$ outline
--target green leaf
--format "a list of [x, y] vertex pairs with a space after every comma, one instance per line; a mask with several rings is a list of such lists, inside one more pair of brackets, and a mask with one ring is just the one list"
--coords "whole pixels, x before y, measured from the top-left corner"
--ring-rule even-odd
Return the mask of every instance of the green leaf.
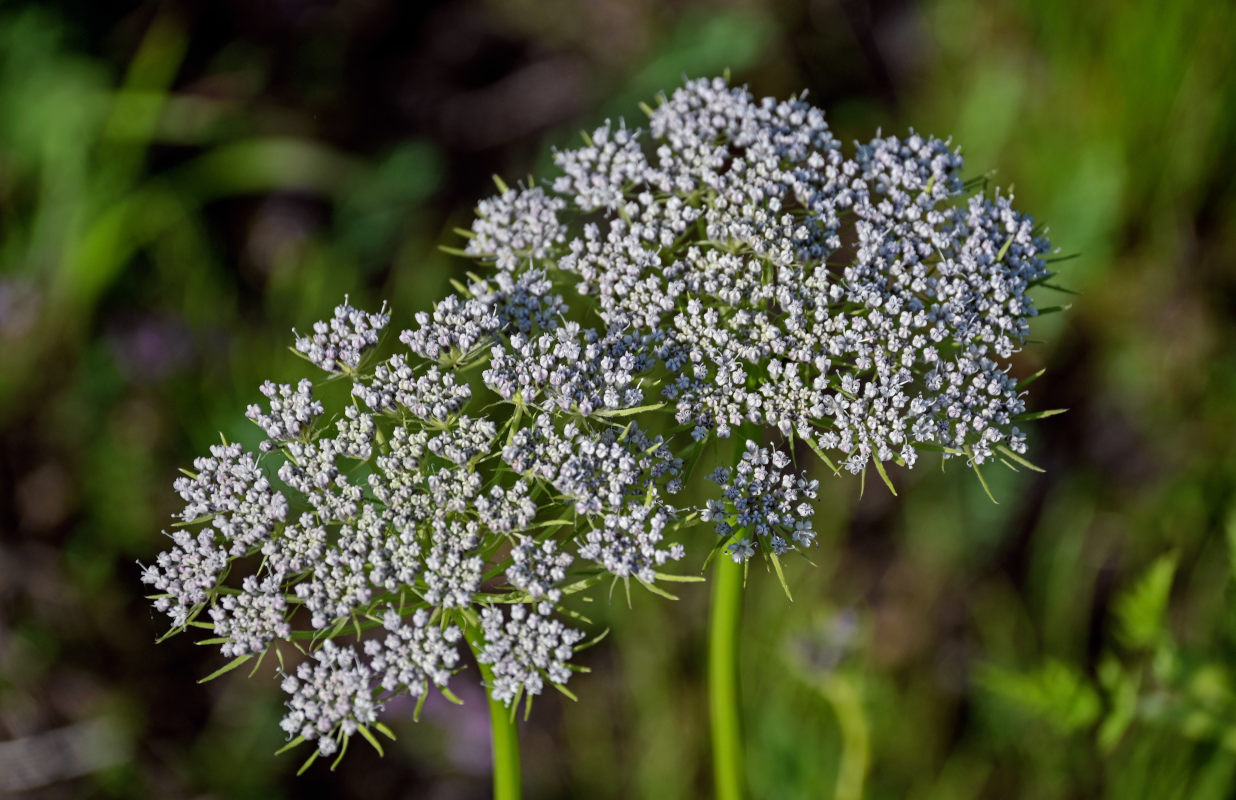
[[1053, 658], [1036, 669], [1026, 673], [989, 666], [980, 671], [979, 682], [988, 691], [1010, 702], [1023, 710], [1048, 722], [1065, 732], [1071, 732], [1089, 727], [1097, 720], [1102, 710], [1102, 702], [1098, 693], [1078, 668]]
[[316, 760], [320, 754], [319, 750], [315, 749], [314, 751], [306, 760], [297, 771], [297, 776], [303, 775]]
[[271, 137], [264, 139], [249, 139], [211, 150], [179, 168], [178, 178], [195, 184], [204, 197], [238, 194], [265, 194], [275, 190], [295, 190], [331, 196], [361, 176], [362, 162], [307, 139]]
[[894, 497], [897, 496], [897, 492], [881, 461], [877, 458], [872, 459], [878, 473]]
[[358, 730], [361, 734], [371, 745], [378, 753], [380, 756], [384, 756], [384, 751], [380, 743], [365, 725], [358, 725]]
[[657, 572], [655, 575], [657, 579], [669, 582], [686, 582], [690, 583], [699, 582], [704, 582], [705, 578], [701, 576], [689, 575], [680, 575]]
[[652, 583], [647, 582], [637, 577], [637, 581], [647, 590], [652, 593], [673, 601], [677, 601], [679, 598], [671, 593], [656, 586]]
[[714, 558], [719, 554], [723, 553], [725, 548], [732, 542], [740, 538], [744, 529], [739, 528], [732, 532], [730, 536], [722, 538], [718, 537], [717, 543], [713, 546], [701, 567], [701, 572], [706, 571]]
[[978, 465], [971, 456], [971, 466], [974, 472], [987, 495], [993, 504], [999, 504]]
[[1114, 613], [1120, 626], [1118, 632], [1123, 644], [1134, 649], [1151, 649], [1166, 635], [1164, 625], [1171, 587], [1177, 566], [1178, 554], [1173, 551], [1159, 557], [1146, 571], [1135, 584], [1118, 596], [1114, 604]]
[[[586, 625], [591, 625], [593, 621], [590, 618], [576, 610], [564, 607], [560, 607], [557, 612], [568, 617], [579, 621]], [[591, 602], [591, 598], [585, 597], [580, 599], [584, 602]]]
[[1138, 695], [1138, 684], [1140, 680], [1140, 672], [1133, 674], [1126, 672], [1122, 666], [1115, 658], [1109, 656], [1099, 665], [1098, 676], [1108, 698], [1109, 712], [1099, 727], [1097, 737], [1100, 750], [1105, 753], [1110, 753], [1115, 750], [1128, 727], [1135, 719], [1139, 700]]
[[1001, 445], [997, 448], [1004, 456], [1029, 469], [1041, 473], [1045, 473], [1045, 470], [1039, 467], [1005, 446]]
[[259, 655], [252, 669], [247, 677], [252, 678], [257, 672], [259, 670], [267, 652], [269, 652], [269, 649], [264, 649]]
[[332, 763], [330, 769], [333, 772], [341, 762], [347, 751], [350, 740], [350, 736], [344, 736], [344, 737], [336, 759]]
[[771, 560], [776, 574], [789, 602], [793, 603], [793, 598], [785, 576], [778, 556], [775, 553], [771, 555]]
[[563, 685], [556, 683], [551, 683], [552, 686], [569, 699], [578, 703], [578, 697]]
[[1012, 420], [1019, 421], [1033, 421], [1047, 418], [1067, 412], [1070, 409], [1053, 409], [1044, 411], [1032, 412], [1028, 412], [1014, 416]]
[[198, 681], [199, 684], [208, 682], [238, 667], [247, 661], [252, 657], [249, 653], [245, 655], [238, 656], [226, 665]]
[[1230, 571], [1232, 576], [1236, 577], [1236, 505], [1233, 505], [1228, 514], [1225, 526], [1226, 539], [1229, 551], [1229, 557]]
[[966, 455], [965, 451], [955, 448], [932, 443], [916, 442], [913, 445], [915, 449], [922, 451], [931, 452], [947, 453], [953, 455], [963, 456]]
[[1042, 376], [1046, 372], [1046, 368], [1042, 368], [1033, 374], [1019, 381], [1016, 386], [1016, 390], [1020, 391]]
[[606, 627], [602, 632], [592, 639], [574, 647], [572, 652], [578, 652], [591, 647], [597, 644], [608, 636], [610, 629]]
[[636, 407], [623, 409], [607, 410], [596, 412], [597, 416], [609, 418], [616, 418], [630, 416], [659, 409], [665, 406], [664, 402]]
[[274, 753], [277, 756], [282, 754], [305, 742], [304, 736], [297, 736]]
[[809, 446], [827, 467], [833, 472], [835, 476], [840, 475], [839, 470], [832, 461], [823, 451], [815, 441], [810, 437], [803, 438]]
[[1011, 234], [999, 251], [996, 258], [996, 262], [1001, 262], [1009, 250], [1014, 238]]

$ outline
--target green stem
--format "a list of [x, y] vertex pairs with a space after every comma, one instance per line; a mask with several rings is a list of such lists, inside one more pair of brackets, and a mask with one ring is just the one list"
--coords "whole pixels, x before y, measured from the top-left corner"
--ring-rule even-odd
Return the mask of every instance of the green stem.
[[745, 793], [744, 753], [740, 720], [740, 701], [738, 675], [738, 640], [743, 592], [743, 565], [735, 562], [723, 552], [717, 555], [712, 603], [709, 642], [709, 694], [715, 795], [718, 800], [741, 800]]
[[852, 680], [842, 675], [833, 675], [826, 679], [821, 687], [824, 695], [832, 706], [842, 737], [842, 750], [835, 792], [835, 800], [862, 800], [870, 755], [870, 735], [859, 689]]
[[[521, 796], [521, 776], [517, 730], [511, 709], [493, 698], [487, 688], [486, 693], [489, 706], [492, 751], [493, 795], [494, 800], [519, 800]], [[490, 666], [477, 661], [486, 687], [493, 685], [493, 673]], [[479, 640], [474, 638], [469, 631], [466, 637], [475, 655], [480, 649]]]

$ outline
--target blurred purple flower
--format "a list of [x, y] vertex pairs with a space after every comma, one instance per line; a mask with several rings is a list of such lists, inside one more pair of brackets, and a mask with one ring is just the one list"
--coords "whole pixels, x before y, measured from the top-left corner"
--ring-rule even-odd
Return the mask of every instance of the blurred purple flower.
[[127, 378], [137, 383], [157, 383], [186, 365], [193, 353], [189, 328], [181, 319], [156, 315], [142, 315], [113, 325], [106, 338], [116, 364]]

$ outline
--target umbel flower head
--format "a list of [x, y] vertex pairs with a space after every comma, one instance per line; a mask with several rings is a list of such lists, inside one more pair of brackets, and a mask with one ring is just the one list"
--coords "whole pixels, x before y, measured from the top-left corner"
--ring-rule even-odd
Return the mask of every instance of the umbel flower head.
[[[1035, 308], [1027, 292], [1048, 279], [1046, 238], [1003, 194], [978, 192], [961, 178], [962, 158], [947, 142], [922, 136], [880, 137], [845, 152], [818, 110], [800, 98], [761, 101], [717, 78], [690, 82], [649, 110], [646, 129], [605, 123], [578, 148], [554, 154], [561, 173], [549, 183], [507, 187], [481, 204], [462, 254], [480, 265], [466, 286], [415, 317], [394, 354], [378, 355], [391, 313], [366, 313], [345, 302], [293, 348], [319, 369], [319, 380], [259, 387], [265, 398], [245, 411], [264, 437], [254, 453], [236, 444], [218, 444], [174, 485], [186, 504], [171, 533], [172, 546], [141, 574], [175, 631], [205, 627], [233, 665], [276, 651], [289, 700], [283, 727], [293, 742], [312, 742], [315, 755], [340, 753], [356, 732], [375, 744], [382, 704], [399, 693], [424, 699], [431, 686], [449, 695], [465, 644], [487, 669], [489, 696], [510, 705], [567, 682], [585, 635], [564, 603], [608, 578], [654, 589], [699, 523], [711, 523], [732, 559], [774, 559], [812, 544], [817, 482], [793, 464], [798, 440], [834, 472], [887, 474], [885, 461], [912, 467], [925, 449], [978, 466], [998, 457], [1023, 462], [1025, 401], [1007, 360], [1024, 343]], [[738, 461], [715, 465], [719, 495], [695, 511], [675, 501], [716, 439], [741, 436]], [[332, 409], [319, 389], [338, 380], [350, 384], [350, 402]]]

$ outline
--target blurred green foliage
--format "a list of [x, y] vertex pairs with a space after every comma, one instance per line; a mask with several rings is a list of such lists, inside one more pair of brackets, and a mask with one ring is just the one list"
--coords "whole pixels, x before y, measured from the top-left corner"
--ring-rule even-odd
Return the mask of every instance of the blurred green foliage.
[[[1034, 424], [1031, 457], [1048, 471], [989, 474], [995, 506], [967, 470], [895, 472], [899, 494], [827, 480], [819, 552], [786, 570], [796, 601], [789, 605], [775, 577], [752, 570], [745, 611], [743, 679], [752, 796], [922, 799], [1230, 797], [1236, 776], [1236, 351], [1231, 346], [1236, 310], [1236, 112], [1231, 5], [1200, 0], [1111, 2], [929, 0], [919, 3], [568, 4], [495, 0], [425, 11], [406, 32], [378, 12], [301, 5], [257, 23], [185, 4], [98, 10], [89, 18], [11, 2], [0, 11], [0, 742], [90, 719], [109, 719], [121, 753], [29, 793], [31, 797], [485, 796], [484, 703], [392, 722], [401, 739], [383, 761], [357, 752], [335, 772], [294, 781], [295, 762], [277, 759], [279, 698], [273, 682], [235, 676], [196, 686], [218, 664], [184, 643], [159, 646], [133, 562], [153, 556], [173, 503], [171, 478], [218, 436], [253, 438], [240, 413], [262, 379], [290, 377], [289, 329], [310, 324], [344, 295], [371, 306], [389, 298], [398, 322], [433, 302], [459, 265], [437, 252], [497, 171], [510, 178], [547, 168], [549, 148], [689, 76], [730, 70], [758, 92], [785, 95], [809, 86], [845, 139], [877, 126], [955, 134], [973, 174], [993, 172], [1077, 259], [1061, 264], [1062, 283], [1080, 292], [1069, 313], [1042, 319], [1018, 369], [1049, 368], [1034, 388], [1034, 407], [1071, 410]], [[684, 585], [677, 603], [641, 595], [590, 614], [613, 635], [589, 654], [578, 705], [547, 697], [523, 732], [529, 797], [700, 797], [709, 793], [702, 651], [707, 591]], [[368, 105], [395, 107], [405, 94], [433, 111], [376, 131], [341, 119]], [[481, 144], [463, 142], [475, 107], [496, 119]], [[366, 47], [377, 52], [380, 74], [358, 66]], [[399, 47], [373, 44], [386, 28]]]

